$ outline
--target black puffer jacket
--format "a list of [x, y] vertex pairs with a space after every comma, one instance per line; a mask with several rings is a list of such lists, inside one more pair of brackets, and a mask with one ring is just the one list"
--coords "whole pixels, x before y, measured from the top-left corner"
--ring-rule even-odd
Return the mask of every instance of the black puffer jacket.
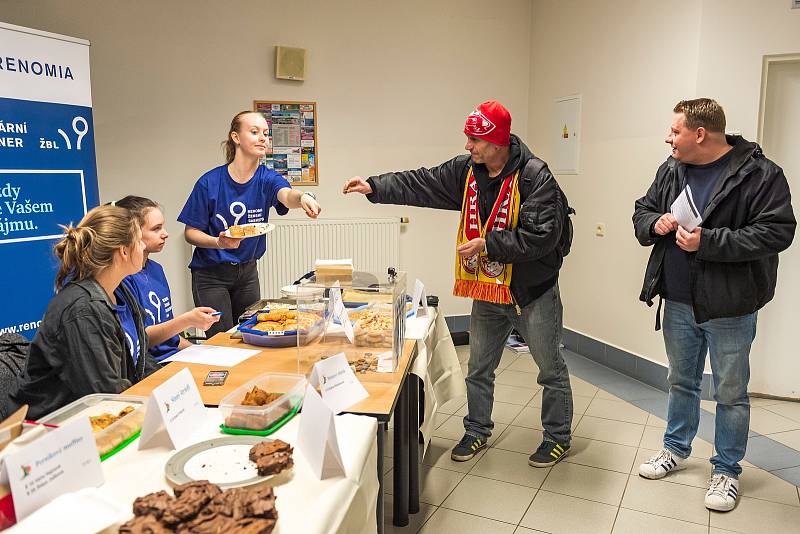
[[[691, 291], [695, 318], [698, 323], [717, 318], [742, 316], [757, 311], [773, 298], [777, 279], [778, 254], [792, 243], [796, 225], [788, 184], [781, 168], [765, 157], [759, 146], [738, 136], [728, 136], [727, 141], [733, 148], [733, 154], [728, 168], [713, 192], [704, 212], [699, 250], [690, 257]], [[636, 237], [643, 246], [655, 245], [650, 255], [640, 299], [650, 305], [661, 290], [663, 261], [668, 239], [675, 239], [674, 232], [660, 237], [653, 232], [654, 224], [662, 214], [669, 212], [672, 203], [685, 186], [685, 165], [670, 157], [658, 170], [654, 181], [645, 196], [636, 201], [633, 221]]]
[[[500, 175], [504, 177], [521, 168], [520, 179], [521, 208], [517, 228], [491, 232], [486, 235], [487, 254], [491, 260], [513, 264], [511, 289], [515, 302], [523, 308], [556, 284], [563, 259], [561, 243], [562, 230], [568, 222], [566, 198], [545, 163], [537, 158], [516, 136], [511, 135], [511, 159]], [[463, 155], [431, 168], [389, 173], [371, 177], [367, 180], [373, 192], [366, 197], [373, 203], [406, 205], [460, 211], [469, 167], [473, 164], [469, 155]], [[474, 164], [474, 171], [482, 213], [496, 201], [501, 179], [489, 179], [484, 164]]]
[[19, 405], [29, 404], [29, 418], [37, 419], [85, 395], [93, 393], [120, 393], [160, 367], [147, 350], [147, 341], [141, 309], [133, 296], [124, 286], [120, 286], [125, 296], [126, 303], [132, 307], [140, 344], [140, 352], [135, 366], [128, 353], [125, 337], [111, 302], [103, 289], [93, 278], [67, 284], [51, 301], [39, 328], [31, 344], [26, 369], [20, 381], [19, 388], [10, 398]]

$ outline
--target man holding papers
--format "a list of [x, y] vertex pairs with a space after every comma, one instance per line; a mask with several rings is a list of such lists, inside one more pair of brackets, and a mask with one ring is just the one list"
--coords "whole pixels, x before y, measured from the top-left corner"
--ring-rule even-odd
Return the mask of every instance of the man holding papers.
[[[636, 201], [633, 219], [636, 237], [643, 246], [653, 246], [640, 299], [652, 306], [654, 296], [666, 299], [663, 332], [669, 364], [669, 396], [667, 428], [664, 435], [664, 448], [639, 468], [640, 475], [653, 480], [685, 467], [699, 423], [701, 383], [706, 353], [710, 354], [717, 403], [715, 425], [715, 455], [711, 459], [713, 471], [705, 502], [707, 508], [725, 512], [734, 508], [738, 497], [738, 478], [742, 471], [739, 462], [745, 454], [749, 429], [749, 351], [756, 332], [757, 311], [774, 297], [779, 253], [791, 244], [796, 226], [787, 181], [780, 167], [765, 157], [759, 146], [738, 136], [725, 136], [725, 115], [720, 105], [707, 98], [678, 102], [666, 141], [671, 147], [671, 156], [661, 165], [646, 195]], [[657, 313], [656, 329], [661, 328]]]

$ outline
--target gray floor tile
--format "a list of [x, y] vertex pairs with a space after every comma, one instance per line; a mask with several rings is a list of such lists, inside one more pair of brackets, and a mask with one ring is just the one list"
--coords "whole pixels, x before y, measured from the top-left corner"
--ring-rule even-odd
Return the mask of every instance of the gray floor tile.
[[439, 508], [425, 524], [419, 534], [462, 534], [466, 533], [475, 534], [513, 534], [516, 524], [505, 523], [453, 510], [443, 508]]
[[456, 487], [442, 504], [443, 508], [451, 509], [473, 514], [490, 519], [518, 524], [532, 501], [537, 490], [533, 488], [496, 480], [471, 475], [467, 475]]
[[766, 470], [771, 471], [793, 467], [800, 466], [800, 452], [784, 445], [766, 436], [756, 436], [748, 439], [747, 452], [745, 458], [754, 465]]
[[539, 491], [529, 509], [522, 520], [520, 526], [535, 528], [554, 534], [607, 533], [611, 531], [617, 511], [617, 507], [570, 496], [544, 491]]

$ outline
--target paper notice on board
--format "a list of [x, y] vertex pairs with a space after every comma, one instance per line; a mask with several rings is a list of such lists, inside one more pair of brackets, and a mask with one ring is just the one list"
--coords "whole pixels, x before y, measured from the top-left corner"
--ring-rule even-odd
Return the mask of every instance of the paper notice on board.
[[272, 128], [273, 146], [278, 147], [295, 147], [300, 146], [301, 134], [299, 125], [289, 124], [279, 124], [273, 123]]
[[692, 196], [691, 189], [688, 184], [671, 205], [671, 211], [678, 223], [682, 227], [691, 233], [702, 221], [701, 217]]

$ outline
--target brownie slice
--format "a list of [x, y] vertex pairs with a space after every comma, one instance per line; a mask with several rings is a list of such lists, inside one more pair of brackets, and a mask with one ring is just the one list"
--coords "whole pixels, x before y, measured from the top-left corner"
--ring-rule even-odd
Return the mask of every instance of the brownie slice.
[[271, 455], [278, 452], [287, 452], [291, 454], [293, 452], [293, 448], [287, 443], [279, 439], [276, 439], [271, 441], [263, 441], [253, 446], [250, 450], [249, 457], [250, 461], [257, 462], [258, 459], [264, 456]]
[[279, 473], [284, 470], [293, 467], [293, 462], [291, 454], [288, 452], [277, 452], [270, 455], [260, 457], [256, 462], [258, 475], [262, 476], [273, 475]]
[[161, 518], [165, 509], [174, 498], [163, 490], [140, 497], [133, 502], [133, 512], [135, 516], [144, 516], [153, 515], [157, 520]]
[[241, 488], [229, 489], [214, 498], [206, 509], [211, 513], [217, 513], [225, 515], [237, 520], [246, 517], [257, 517], [273, 519], [277, 519], [277, 511], [275, 507], [275, 497], [272, 487], [265, 486], [253, 489]]
[[200, 512], [215, 496], [222, 492], [219, 487], [206, 481], [195, 481], [174, 487], [174, 492], [177, 498], [169, 503], [165, 509], [161, 518], [164, 523], [168, 525], [173, 525], [190, 520], [197, 516]]
[[140, 515], [142, 516], [137, 516], [119, 527], [119, 534], [169, 534], [174, 532], [173, 529], [167, 527], [159, 521], [159, 519], [152, 515]]

